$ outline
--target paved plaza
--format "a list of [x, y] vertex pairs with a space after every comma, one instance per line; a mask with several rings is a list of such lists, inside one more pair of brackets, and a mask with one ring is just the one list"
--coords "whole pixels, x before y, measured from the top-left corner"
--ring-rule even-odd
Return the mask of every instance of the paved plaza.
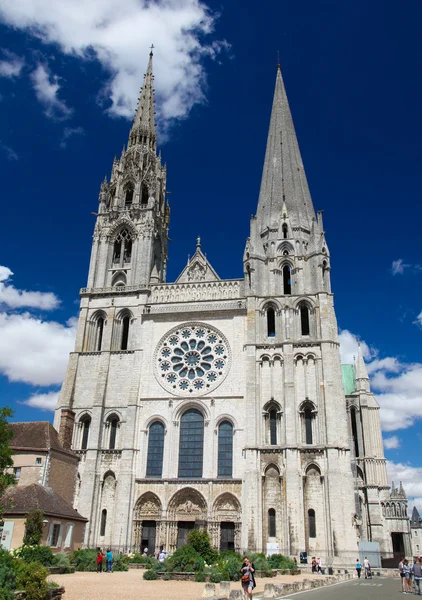
[[[147, 600], [201, 600], [204, 588], [204, 583], [177, 581], [143, 581], [143, 570], [130, 570], [126, 572], [106, 573], [79, 572], [67, 575], [54, 575], [49, 578], [64, 586], [66, 591], [64, 600], [114, 600], [118, 599], [125, 600], [137, 600], [141, 598]], [[318, 575], [303, 574], [295, 576], [286, 575], [273, 578], [257, 578], [257, 587], [253, 596], [261, 597], [266, 583], [290, 583], [306, 579], [318, 578]], [[231, 589], [240, 589], [240, 582], [231, 582]]]

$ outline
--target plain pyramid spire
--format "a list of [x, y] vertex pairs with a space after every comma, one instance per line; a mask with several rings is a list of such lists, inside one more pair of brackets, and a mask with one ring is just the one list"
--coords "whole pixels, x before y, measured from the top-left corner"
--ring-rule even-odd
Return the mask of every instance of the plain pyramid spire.
[[257, 213], [257, 217], [260, 231], [276, 228], [280, 221], [284, 202], [293, 227], [303, 227], [310, 230], [315, 213], [312, 202], [303, 165], [293, 122], [282, 76], [280, 66], [278, 66], [274, 96], [262, 178]]
[[132, 130], [140, 130], [144, 133], [153, 134], [155, 137], [155, 109], [154, 86], [153, 63], [153, 54], [152, 49], [149, 55], [148, 67], [145, 74], [140, 96], [133, 124]]

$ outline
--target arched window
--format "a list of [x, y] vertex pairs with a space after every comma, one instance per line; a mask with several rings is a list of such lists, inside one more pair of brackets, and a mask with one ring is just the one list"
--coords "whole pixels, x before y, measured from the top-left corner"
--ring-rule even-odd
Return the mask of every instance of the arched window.
[[282, 234], [284, 239], [287, 239], [288, 235], [288, 227], [286, 223], [285, 222], [282, 226]]
[[101, 351], [102, 345], [103, 334], [104, 324], [104, 318], [100, 316], [97, 320], [96, 327], [96, 338], [95, 351]]
[[233, 452], [233, 425], [228, 421], [224, 421], [219, 425], [218, 432], [218, 477], [231, 478], [232, 476]]
[[351, 419], [351, 424], [353, 441], [355, 453], [355, 457], [359, 457], [359, 447], [358, 434], [357, 425], [356, 410], [353, 406], [350, 411]]
[[162, 476], [164, 441], [165, 427], [160, 421], [156, 421], [151, 424], [149, 428], [148, 449], [147, 458], [146, 477], [156, 477], [161, 478]]
[[90, 417], [86, 416], [82, 421], [81, 419], [82, 427], [82, 432], [81, 449], [83, 450], [87, 449], [89, 436], [89, 432], [91, 421]]
[[304, 412], [305, 430], [305, 443], [310, 445], [313, 443], [313, 439], [312, 424], [313, 417], [311, 409], [307, 407]]
[[286, 265], [285, 264], [282, 271], [283, 275], [283, 286], [284, 294], [286, 295], [290, 295], [291, 293], [291, 271], [290, 266]]
[[274, 308], [270, 306], [270, 307], [267, 308], [267, 336], [270, 337], [275, 337], [275, 312]]
[[126, 187], [125, 192], [125, 206], [129, 206], [131, 205], [133, 201], [134, 189], [132, 184], [130, 184]]
[[276, 537], [276, 514], [275, 509], [269, 509], [268, 512], [268, 536], [271, 537]]
[[270, 444], [273, 445], [277, 445], [277, 413], [275, 409], [273, 409], [269, 411], [270, 433]]
[[149, 191], [148, 188], [146, 184], [142, 184], [141, 189], [141, 205], [145, 205], [144, 206], [148, 204], [149, 195]]
[[301, 336], [306, 336], [310, 335], [310, 329], [309, 310], [308, 306], [304, 305], [303, 304], [300, 308], [301, 331]]
[[100, 535], [102, 537], [104, 537], [105, 536], [107, 520], [107, 510], [105, 509], [103, 509], [101, 515]]
[[130, 323], [130, 319], [129, 315], [125, 315], [122, 321], [122, 331], [121, 346], [121, 350], [126, 350], [128, 349], [129, 329]]
[[131, 263], [132, 245], [132, 239], [131, 235], [127, 229], [123, 229], [123, 230], [119, 232], [114, 243], [113, 256], [113, 264], [121, 265], [124, 263]]
[[314, 509], [309, 509], [308, 512], [308, 520], [309, 534], [309, 538], [316, 538], [316, 526], [315, 513]]
[[188, 409], [182, 416], [180, 426], [179, 461], [178, 476], [188, 478], [202, 478], [203, 460], [204, 419], [200, 411], [196, 409]]
[[109, 420], [110, 433], [109, 438], [109, 449], [115, 449], [116, 445], [117, 431], [119, 421], [117, 417], [115, 416]]
[[246, 267], [246, 271], [248, 283], [249, 287], [251, 287], [251, 269], [249, 263]]

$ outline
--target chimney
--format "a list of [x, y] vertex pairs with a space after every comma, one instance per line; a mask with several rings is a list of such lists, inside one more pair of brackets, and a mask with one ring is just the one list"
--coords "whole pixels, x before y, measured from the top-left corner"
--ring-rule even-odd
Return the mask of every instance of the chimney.
[[61, 415], [59, 431], [59, 439], [64, 449], [69, 450], [71, 449], [73, 433], [75, 418], [75, 413], [70, 409], [61, 409]]

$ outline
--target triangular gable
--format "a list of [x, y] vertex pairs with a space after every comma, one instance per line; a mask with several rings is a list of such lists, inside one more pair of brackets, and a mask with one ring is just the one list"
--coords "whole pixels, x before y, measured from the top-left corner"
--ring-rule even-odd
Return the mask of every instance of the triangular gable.
[[199, 241], [198, 240], [196, 252], [191, 258], [189, 258], [186, 266], [177, 279], [175, 283], [190, 283], [205, 282], [220, 281], [220, 278], [203, 253], [201, 249]]

